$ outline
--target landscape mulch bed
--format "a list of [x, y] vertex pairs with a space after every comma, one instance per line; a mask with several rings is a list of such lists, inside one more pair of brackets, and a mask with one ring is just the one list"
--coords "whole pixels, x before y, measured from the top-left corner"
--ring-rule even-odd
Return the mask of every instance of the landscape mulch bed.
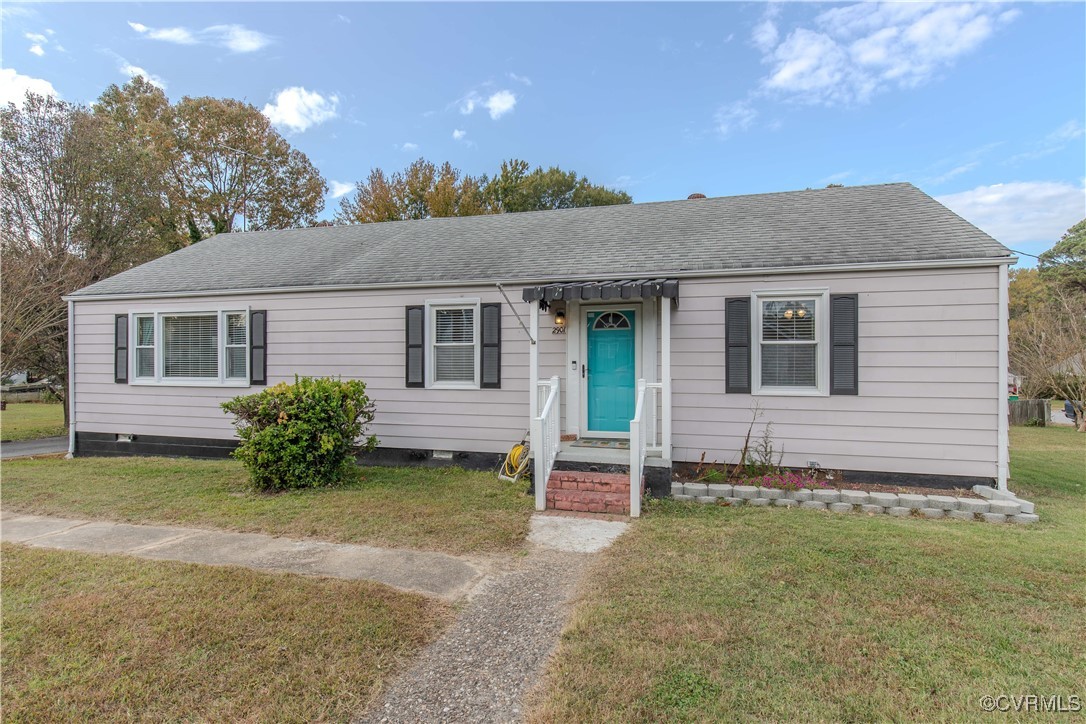
[[[839, 490], [857, 490], [867, 492], [901, 493], [927, 495], [947, 495], [955, 497], [961, 497], [981, 499], [983, 497], [978, 495], [969, 489], [942, 487], [910, 486], [869, 483], [841, 480], [839, 474], [833, 479], [827, 479], [823, 475], [819, 477], [832, 488]], [[674, 482], [710, 482], [704, 479], [697, 473], [694, 465], [690, 465], [688, 469], [680, 468], [673, 477]], [[747, 480], [729, 478], [725, 480], [715, 480], [711, 482], [724, 482], [734, 485], [743, 485], [750, 484]], [[702, 471], [710, 467], [703, 465]]]

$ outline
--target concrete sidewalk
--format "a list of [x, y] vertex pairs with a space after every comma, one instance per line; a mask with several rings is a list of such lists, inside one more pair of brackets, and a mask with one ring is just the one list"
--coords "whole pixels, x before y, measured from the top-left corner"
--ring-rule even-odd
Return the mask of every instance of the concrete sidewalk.
[[0, 443], [0, 459], [9, 459], [41, 455], [64, 453], [68, 451], [69, 441], [68, 437], [51, 437], [32, 440], [15, 441]]
[[488, 572], [484, 563], [447, 554], [315, 541], [294, 540], [267, 535], [164, 526], [138, 525], [5, 513], [0, 515], [0, 540], [37, 547], [112, 554], [125, 554], [148, 559], [180, 561], [213, 565], [236, 565], [255, 569], [340, 578], [372, 580], [400, 589], [454, 601], [469, 593]]

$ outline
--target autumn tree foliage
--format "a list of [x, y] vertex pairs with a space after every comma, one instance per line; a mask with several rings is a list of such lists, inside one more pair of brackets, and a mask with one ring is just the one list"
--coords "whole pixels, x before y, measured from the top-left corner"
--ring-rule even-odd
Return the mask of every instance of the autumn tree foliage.
[[53, 380], [60, 395], [67, 367], [67, 309], [60, 296], [160, 254], [164, 251], [155, 226], [149, 221], [159, 210], [160, 194], [149, 173], [150, 158], [135, 139], [129, 139], [82, 108], [48, 97], [29, 95], [21, 108], [11, 104], [0, 110], [0, 265], [4, 277], [0, 290], [0, 315], [3, 321], [0, 349], [3, 375], [23, 369]]
[[253, 105], [231, 99], [185, 97], [172, 106], [163, 91], [139, 76], [123, 86], [108, 87], [94, 107], [94, 115], [116, 125], [123, 134], [142, 140], [155, 155], [167, 213], [161, 220], [163, 230], [175, 234], [175, 246], [183, 246], [214, 234], [232, 232], [240, 226], [247, 230], [280, 229], [311, 225], [322, 210], [328, 185], [305, 154], [291, 146], [271, 125], [267, 118]]
[[1009, 292], [1010, 340], [1010, 363], [1013, 370], [1022, 377], [1024, 393], [1029, 397], [1068, 400], [1075, 411], [1077, 430], [1086, 433], [1086, 219], [1070, 228], [1053, 248], [1041, 255], [1038, 269], [1012, 270]]
[[631, 203], [631, 197], [624, 192], [593, 184], [584, 177], [557, 167], [532, 169], [526, 161], [515, 159], [503, 162], [497, 174], [475, 177], [463, 174], [446, 161], [440, 167], [421, 157], [403, 170], [388, 175], [381, 168], [373, 168], [366, 178], [356, 183], [354, 193], [342, 199], [335, 218], [337, 223], [348, 224], [556, 209]]
[[273, 129], [265, 116], [251, 105], [231, 99], [186, 98], [172, 105], [162, 91], [139, 76], [123, 86], [110, 86], [91, 109], [33, 93], [0, 109], [0, 262], [2, 266], [0, 364], [5, 375], [22, 369], [52, 380], [59, 395], [67, 373], [67, 308], [61, 297], [84, 286], [217, 233], [233, 232], [240, 222], [249, 229], [278, 229], [313, 224], [323, 207], [326, 184], [308, 158]]

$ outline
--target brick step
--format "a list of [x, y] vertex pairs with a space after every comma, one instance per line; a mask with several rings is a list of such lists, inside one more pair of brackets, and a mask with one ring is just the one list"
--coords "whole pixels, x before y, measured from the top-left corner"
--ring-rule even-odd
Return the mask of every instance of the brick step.
[[557, 490], [599, 492], [622, 494], [628, 498], [630, 486], [629, 474], [574, 471], [553, 471], [550, 476], [547, 486], [548, 491]]
[[546, 494], [547, 509], [581, 512], [618, 514], [629, 515], [629, 495], [615, 492], [609, 492], [578, 490], [548, 490]]

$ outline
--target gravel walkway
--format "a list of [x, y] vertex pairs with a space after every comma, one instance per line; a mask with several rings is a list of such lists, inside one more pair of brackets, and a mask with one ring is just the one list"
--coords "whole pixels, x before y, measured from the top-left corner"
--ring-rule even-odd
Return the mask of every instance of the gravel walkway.
[[[514, 722], [522, 720], [523, 698], [536, 683], [546, 661], [553, 650], [570, 611], [570, 600], [593, 555], [535, 545], [516, 567], [492, 575], [474, 591], [469, 603], [448, 632], [422, 652], [414, 667], [399, 678], [361, 721], [368, 722]], [[597, 521], [568, 521], [586, 536], [599, 534]], [[610, 539], [598, 542], [591, 550], [602, 549], [627, 526], [623, 523], [605, 523], [615, 529]], [[534, 532], [551, 522], [538, 515], [533, 520]]]

